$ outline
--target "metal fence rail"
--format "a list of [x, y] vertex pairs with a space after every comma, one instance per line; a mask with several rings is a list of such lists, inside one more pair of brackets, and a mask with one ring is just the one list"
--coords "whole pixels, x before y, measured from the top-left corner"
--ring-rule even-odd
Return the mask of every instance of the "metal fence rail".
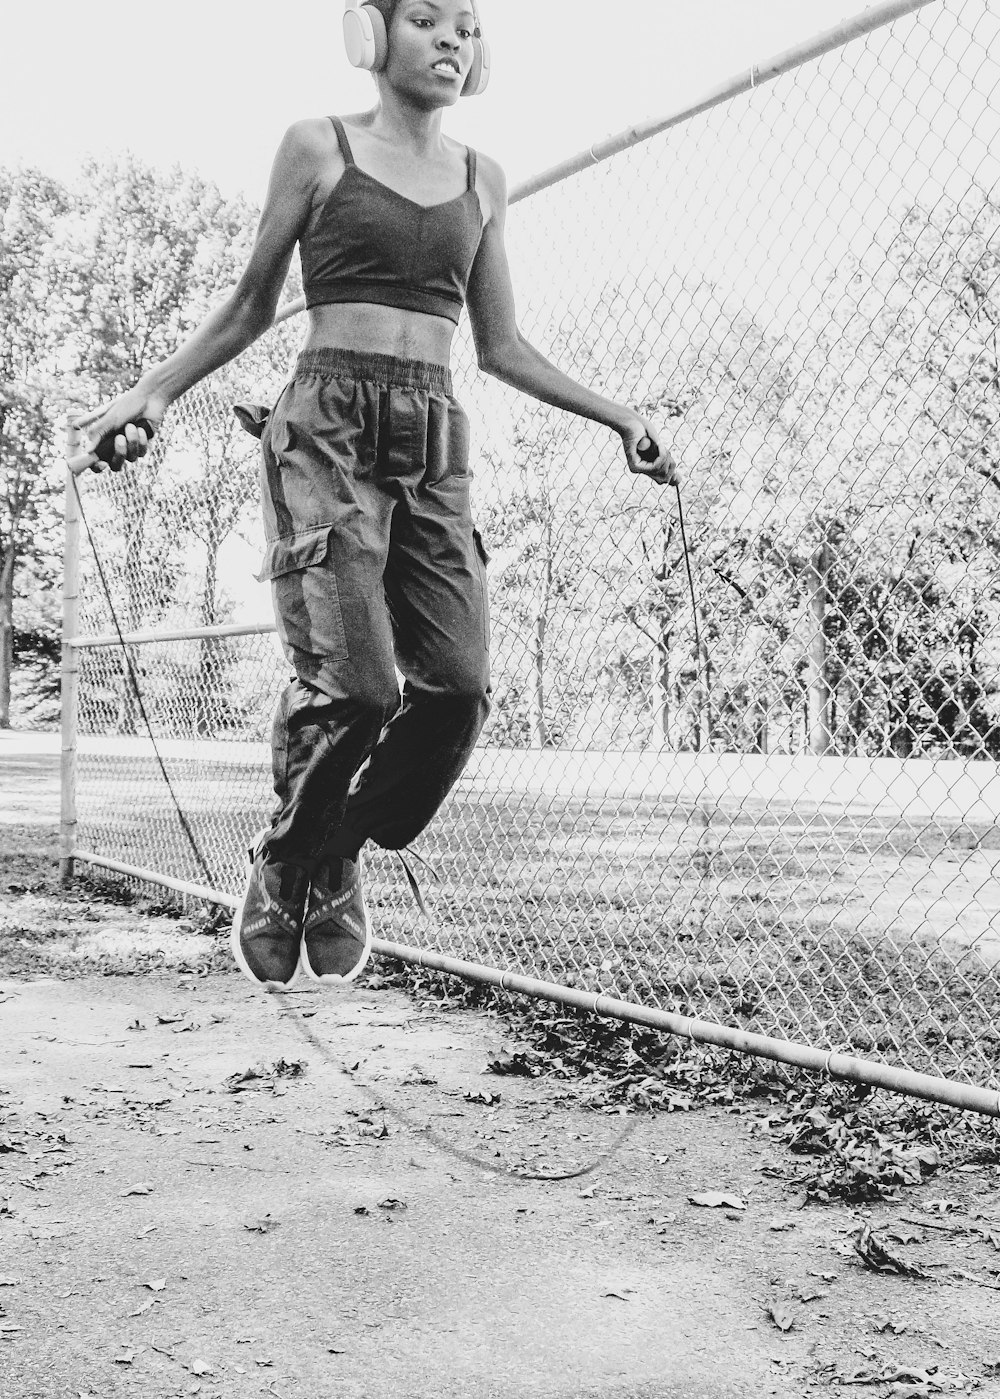
[[[691, 109], [623, 135], [525, 188], [508, 226], [524, 333], [569, 372], [665, 421], [681, 463], [698, 607], [691, 615], [672, 494], [626, 476], [609, 433], [524, 400], [477, 374], [467, 334], [460, 338], [456, 377], [474, 423], [478, 513], [492, 556], [494, 710], [480, 750], [421, 847], [440, 871], [433, 928], [420, 923], [388, 861], [374, 854], [368, 877], [381, 939], [662, 1011], [997, 1089], [1000, 1085], [1000, 821], [1000, 526], [1000, 325], [998, 23], [986, 0], [883, 4], [800, 50], [761, 65]], [[234, 424], [232, 401], [274, 397], [297, 334], [292, 322], [176, 404], [146, 466], [86, 483], [85, 499], [168, 769], [223, 895], [238, 890], [240, 846], [270, 810], [266, 741], [274, 698], [285, 677], [263, 594], [247, 587], [257, 559], [256, 444]], [[68, 513], [64, 853], [153, 872], [179, 886], [203, 881], [141, 733], [114, 633], [72, 510]]]

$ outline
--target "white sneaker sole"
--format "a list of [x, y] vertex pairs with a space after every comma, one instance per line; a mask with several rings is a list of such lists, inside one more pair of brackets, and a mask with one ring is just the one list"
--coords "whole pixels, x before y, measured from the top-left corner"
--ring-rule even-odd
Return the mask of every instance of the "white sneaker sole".
[[[297, 984], [301, 963], [301, 953], [299, 962], [289, 981], [263, 980], [254, 974], [246, 960], [240, 941], [240, 930], [249, 893], [253, 862], [248, 852], [245, 860], [246, 878], [243, 895], [234, 913], [231, 927], [230, 942], [232, 953], [239, 969], [253, 985], [272, 991], [286, 991], [291, 989]], [[250, 850], [255, 852], [260, 842], [267, 833], [267, 827], [258, 832], [251, 843]]]

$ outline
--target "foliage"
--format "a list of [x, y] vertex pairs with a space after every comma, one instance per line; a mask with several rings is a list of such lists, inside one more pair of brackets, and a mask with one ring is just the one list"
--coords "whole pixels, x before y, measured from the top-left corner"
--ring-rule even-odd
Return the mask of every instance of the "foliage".
[[[497, 669], [498, 732], [506, 742], [539, 741], [540, 726], [517, 721], [535, 692], [547, 695], [546, 740], [604, 748], [649, 747], [831, 752], [868, 755], [995, 758], [1000, 752], [1000, 589], [996, 493], [1000, 488], [1000, 399], [996, 339], [1000, 315], [999, 208], [975, 191], [962, 205], [904, 209], [861, 267], [846, 261], [828, 276], [821, 312], [775, 335], [703, 281], [642, 299], [615, 286], [579, 298], [572, 337], [557, 332], [551, 350], [577, 377], [617, 397], [638, 396], [645, 411], [666, 424], [678, 460], [698, 613], [692, 611], [676, 503], [671, 492], [624, 490], [612, 469], [583, 473], [596, 448], [559, 420], [525, 415], [492, 465], [498, 486], [486, 523], [499, 566], [494, 590], [502, 637]], [[546, 682], [529, 683], [544, 631]]]
[[0, 168], [0, 728], [9, 723], [16, 576], [19, 566], [33, 563], [42, 567], [57, 554], [59, 481], [50, 467], [56, 456], [53, 431], [54, 360], [59, 338], [51, 313], [60, 277], [54, 246], [55, 231], [68, 206], [68, 195], [59, 183], [30, 168], [11, 172]]

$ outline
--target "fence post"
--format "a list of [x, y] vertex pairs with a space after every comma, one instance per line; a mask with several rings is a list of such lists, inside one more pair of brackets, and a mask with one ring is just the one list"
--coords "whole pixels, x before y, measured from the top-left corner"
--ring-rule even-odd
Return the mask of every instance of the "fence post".
[[[76, 768], [78, 717], [78, 687], [79, 653], [72, 641], [79, 633], [80, 521], [80, 511], [72, 474], [67, 469], [65, 491], [61, 674], [60, 841], [60, 880], [66, 885], [73, 879], [76, 836]], [[81, 438], [80, 430], [67, 426], [67, 457], [77, 454]]]

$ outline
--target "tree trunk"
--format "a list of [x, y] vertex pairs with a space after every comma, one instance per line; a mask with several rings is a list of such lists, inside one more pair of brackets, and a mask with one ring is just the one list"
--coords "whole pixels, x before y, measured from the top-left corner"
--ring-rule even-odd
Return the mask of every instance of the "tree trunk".
[[904, 683], [899, 694], [890, 690], [888, 707], [889, 731], [889, 747], [893, 756], [902, 759], [911, 757], [914, 745], [914, 733], [910, 718], [910, 703], [911, 697], [909, 685]]
[[767, 707], [756, 703], [751, 714], [751, 728], [753, 752], [760, 755], [767, 755], [769, 748], [768, 713]]
[[536, 747], [543, 748], [548, 745], [548, 734], [545, 716], [545, 647], [547, 620], [544, 611], [539, 611], [536, 621], [535, 644], [533, 662], [533, 742]]
[[541, 593], [536, 620], [533, 668], [534, 672], [533, 697], [533, 731], [534, 745], [539, 748], [545, 748], [550, 741], [545, 716], [545, 679], [547, 623], [552, 584], [552, 556], [553, 540], [552, 513], [549, 509], [546, 520], [545, 535], [545, 555]]
[[808, 715], [808, 749], [813, 755], [822, 756], [828, 752], [832, 743], [831, 687], [828, 674], [825, 618], [829, 595], [830, 549], [825, 541], [816, 549], [807, 572], [810, 627], [807, 675]]
[[[217, 727], [219, 714], [218, 695], [220, 672], [218, 657], [219, 641], [203, 638], [199, 644], [199, 662], [196, 683], [195, 706], [197, 731], [203, 736], [211, 736]], [[200, 624], [205, 627], [215, 626], [217, 619], [217, 580], [218, 556], [221, 540], [211, 529], [206, 542], [207, 551], [202, 598]]]
[[10, 728], [11, 681], [13, 666], [13, 596], [14, 552], [12, 546], [4, 552], [3, 561], [0, 565], [0, 729]]
[[696, 752], [710, 751], [714, 735], [714, 726], [712, 713], [710, 663], [706, 639], [706, 622], [704, 610], [699, 605], [697, 609], [698, 631], [698, 639], [696, 647], [697, 674], [696, 687]]
[[659, 749], [670, 748], [670, 651], [671, 633], [664, 627], [660, 632], [652, 657], [651, 696], [653, 747]]

